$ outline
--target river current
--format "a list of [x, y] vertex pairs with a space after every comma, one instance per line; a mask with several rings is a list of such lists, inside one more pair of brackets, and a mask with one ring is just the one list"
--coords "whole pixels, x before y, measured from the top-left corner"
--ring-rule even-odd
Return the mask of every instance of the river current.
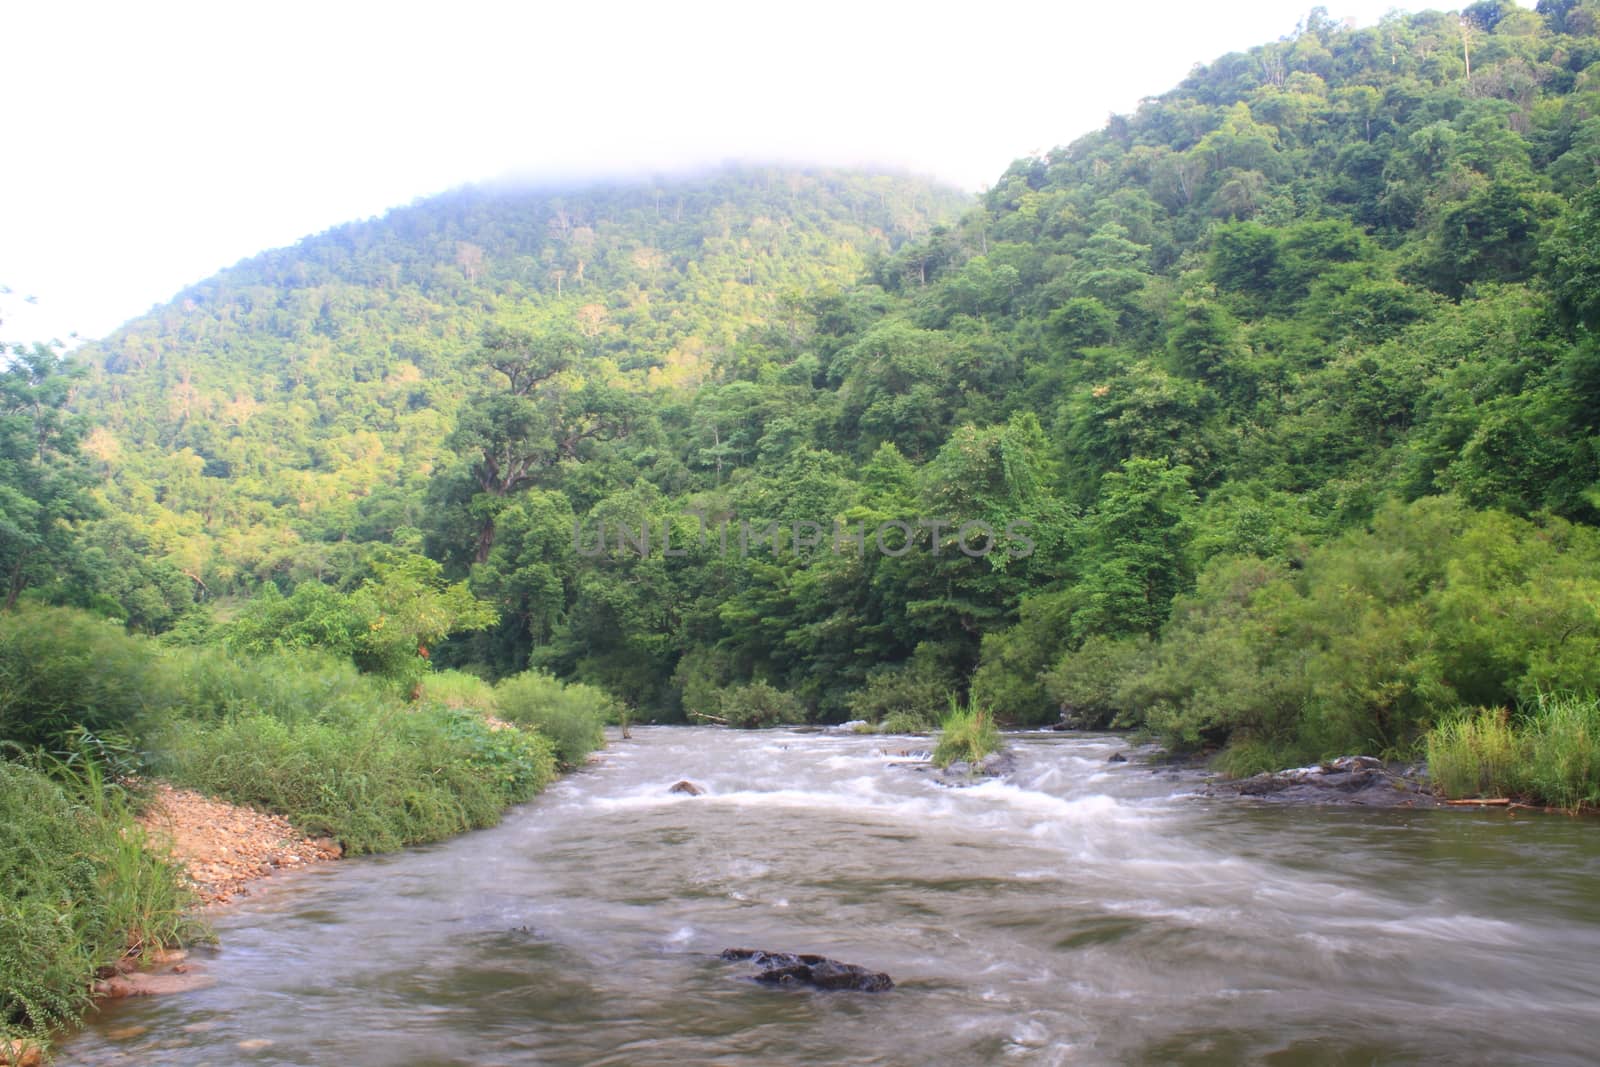
[[[1013, 735], [1018, 767], [1007, 779], [951, 790], [901, 758], [927, 741], [817, 732], [642, 727], [494, 828], [399, 854], [345, 861], [274, 879], [214, 920], [221, 947], [195, 951], [212, 984], [191, 993], [112, 1004], [61, 1049], [60, 1064], [300, 1065], [1033, 1064], [1592, 1064], [1600, 1061], [1600, 824], [1556, 815], [1287, 807], [1196, 797], [1197, 777], [1106, 760], [1125, 743], [1110, 735]], [[892, 974], [897, 988], [884, 994], [828, 993], [756, 985], [715, 955], [728, 946], [817, 953]], [[707, 788], [699, 797], [668, 792], [682, 778]]]

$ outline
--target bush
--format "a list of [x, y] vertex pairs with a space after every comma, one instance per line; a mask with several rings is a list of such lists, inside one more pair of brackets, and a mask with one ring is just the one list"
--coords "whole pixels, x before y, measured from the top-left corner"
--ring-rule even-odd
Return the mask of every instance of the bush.
[[1045, 690], [1058, 706], [1065, 721], [1079, 728], [1090, 729], [1131, 725], [1141, 708], [1131, 686], [1154, 664], [1154, 648], [1147, 637], [1138, 636], [1121, 638], [1091, 637], [1077, 650], [1066, 654], [1044, 676]]
[[916, 658], [901, 666], [877, 669], [868, 674], [867, 684], [850, 696], [847, 705], [852, 717], [878, 723], [891, 717], [918, 718], [931, 722], [936, 710], [945, 706], [954, 687], [952, 679], [942, 670], [925, 659]]
[[352, 701], [321, 716], [305, 711], [286, 720], [262, 711], [248, 711], [217, 721], [175, 720], [155, 738], [154, 769], [178, 784], [190, 786], [237, 803], [253, 805], [284, 814], [303, 833], [336, 837], [350, 854], [393, 850], [495, 823], [505, 806], [529, 798], [555, 776], [555, 755], [547, 740], [519, 731], [493, 731], [477, 714], [434, 706], [415, 708], [376, 700], [363, 706]]
[[193, 930], [185, 916], [191, 902], [175, 868], [147, 843], [120, 795], [91, 770], [62, 784], [35, 770], [0, 760], [0, 1038], [20, 1034], [39, 1041], [51, 1031], [75, 1023], [89, 1004], [88, 991], [96, 970], [124, 956], [179, 942]]
[[1007, 629], [984, 633], [981, 646], [981, 662], [971, 681], [971, 695], [993, 711], [999, 720], [1018, 725], [1036, 725], [1057, 721], [1059, 702], [1048, 691], [1045, 674], [1069, 646], [1073, 615], [1081, 595], [1074, 589], [1029, 595], [1019, 604], [1017, 624]]
[[553, 744], [556, 758], [563, 767], [578, 767], [590, 753], [604, 745], [603, 723], [617, 713], [614, 701], [601, 690], [584, 684], [567, 684], [539, 671], [528, 671], [501, 681], [494, 691], [500, 716], [519, 725], [534, 727]]
[[726, 688], [720, 691], [719, 716], [730, 727], [750, 729], [805, 722], [805, 709], [799, 699], [764, 682], [758, 681], [745, 685]]
[[1525, 745], [1524, 768], [1518, 783], [1526, 794], [1544, 803], [1570, 810], [1600, 806], [1600, 703], [1593, 697], [1547, 697], [1540, 697], [1532, 714], [1520, 731]]
[[931, 732], [937, 725], [930, 711], [907, 711], [896, 711], [885, 717], [879, 725], [879, 732], [895, 734], [915, 734]]
[[1002, 739], [991, 713], [971, 700], [962, 708], [952, 699], [949, 705], [949, 712], [940, 723], [940, 736], [932, 757], [933, 764], [944, 769], [955, 762], [976, 763], [1002, 747]]
[[78, 725], [98, 734], [137, 730], [148, 711], [169, 705], [176, 696], [175, 680], [149, 640], [128, 635], [119, 625], [73, 609], [29, 607], [0, 616], [0, 741], [11, 741], [25, 747], [44, 746], [59, 751]]
[[[1149, 727], [1177, 750], [1239, 745], [1241, 763], [1274, 751], [1282, 761], [1298, 763], [1355, 752], [1392, 756], [1406, 753], [1455, 707], [1532, 705], [1543, 692], [1600, 690], [1600, 632], [1592, 606], [1600, 590], [1600, 532], [1546, 516], [1534, 522], [1495, 512], [1472, 512], [1448, 497], [1381, 506], [1368, 529], [1352, 530], [1307, 554], [1301, 566], [1244, 558], [1216, 558], [1205, 568], [1193, 593], [1177, 599], [1157, 644], [1143, 655], [1132, 645], [1092, 640], [1060, 662], [1046, 683], [1061, 701]], [[1454, 749], [1468, 741], [1440, 734], [1437, 742]]]
[[170, 668], [178, 680], [178, 698], [172, 710], [207, 722], [259, 712], [290, 725], [317, 719], [333, 721], [365, 717], [375, 705], [393, 703], [394, 691], [375, 678], [360, 673], [350, 660], [316, 650], [280, 651], [259, 656], [227, 656], [215, 649], [173, 650]]

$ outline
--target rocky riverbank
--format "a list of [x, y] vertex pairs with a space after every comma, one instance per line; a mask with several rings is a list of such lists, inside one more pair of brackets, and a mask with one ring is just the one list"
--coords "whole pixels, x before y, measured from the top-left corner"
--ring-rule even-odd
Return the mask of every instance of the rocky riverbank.
[[182, 864], [202, 905], [226, 904], [237, 896], [250, 894], [252, 884], [276, 873], [339, 858], [343, 852], [338, 843], [328, 838], [309, 838], [297, 833], [286, 819], [204, 796], [196, 791], [156, 783], [154, 800], [139, 820], [154, 842], [169, 845], [175, 858]]

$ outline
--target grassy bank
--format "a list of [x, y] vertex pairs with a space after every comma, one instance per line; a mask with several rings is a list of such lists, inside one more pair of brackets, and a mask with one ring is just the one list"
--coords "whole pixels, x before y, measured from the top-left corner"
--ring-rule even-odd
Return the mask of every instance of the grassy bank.
[[1571, 811], [1600, 808], [1600, 701], [1593, 696], [1543, 696], [1519, 715], [1500, 709], [1481, 709], [1463, 713], [1430, 731], [1426, 740], [1430, 776], [1438, 789], [1452, 799], [1480, 797], [1513, 797]]
[[[429, 676], [418, 688], [360, 672], [350, 660], [307, 649], [258, 656], [228, 655], [216, 648], [169, 648], [75, 611], [28, 609], [0, 616], [0, 738], [14, 759], [0, 764], [0, 1037], [39, 1038], [80, 1018], [95, 971], [124, 953], [180, 939], [189, 902], [170, 863], [148, 847], [115, 780], [126, 774], [153, 776], [285, 816], [303, 834], [335, 838], [350, 855], [390, 850], [493, 824], [509, 805], [528, 799], [602, 743], [601, 724], [614, 709], [603, 693], [533, 673], [493, 686], [466, 675]], [[517, 724], [490, 723], [490, 713]]]
[[176, 868], [147, 842], [122, 794], [92, 773], [55, 778], [18, 762], [0, 761], [0, 1041], [44, 1042], [52, 1031], [75, 1023], [90, 1004], [89, 987], [96, 971], [124, 957], [179, 943], [195, 931], [187, 917], [191, 901]]

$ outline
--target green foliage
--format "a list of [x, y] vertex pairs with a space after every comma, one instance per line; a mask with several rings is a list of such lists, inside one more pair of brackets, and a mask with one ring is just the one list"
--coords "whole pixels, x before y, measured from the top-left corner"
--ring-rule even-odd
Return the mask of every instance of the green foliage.
[[348, 595], [315, 582], [302, 583], [285, 599], [271, 586], [226, 627], [224, 641], [233, 652], [256, 656], [274, 650], [319, 649], [341, 657], [350, 657], [361, 669], [409, 687], [416, 685], [429, 668], [430, 647], [450, 634], [487, 628], [499, 618], [492, 607], [476, 599], [464, 583], [446, 583], [439, 563], [411, 553], [386, 552], [371, 562], [373, 577]]
[[1141, 703], [1135, 688], [1154, 662], [1154, 645], [1145, 635], [1116, 638], [1097, 635], [1085, 641], [1081, 647], [1065, 654], [1042, 676], [1043, 686], [1060, 710], [1061, 719], [1079, 728], [1091, 729], [1130, 725], [1130, 712]]
[[495, 688], [494, 695], [499, 715], [514, 723], [535, 728], [551, 742], [558, 762], [565, 767], [579, 766], [589, 754], [604, 745], [603, 724], [617, 715], [615, 702], [601, 690], [587, 685], [562, 682], [543, 672], [528, 671], [502, 680]]
[[175, 683], [147, 643], [126, 634], [119, 625], [72, 609], [28, 607], [0, 615], [0, 740], [61, 751], [80, 726], [97, 735], [138, 730], [146, 715], [179, 699]]
[[851, 696], [847, 706], [852, 717], [870, 722], [931, 723], [937, 710], [947, 704], [954, 683], [947, 672], [930, 656], [915, 657], [902, 666], [880, 668], [868, 674], [866, 684]]
[[1515, 718], [1501, 708], [1464, 712], [1442, 722], [1427, 735], [1426, 746], [1431, 781], [1449, 798], [1513, 796], [1573, 811], [1600, 806], [1600, 702], [1589, 696], [1542, 694]]
[[1056, 721], [1060, 716], [1060, 699], [1048, 690], [1045, 672], [1072, 642], [1071, 619], [1080, 599], [1076, 591], [1071, 589], [1027, 597], [1020, 605], [1018, 623], [1007, 629], [985, 633], [981, 643], [981, 662], [972, 679], [971, 697], [992, 710], [1000, 721], [1021, 725], [1033, 725]]
[[805, 706], [793, 695], [778, 689], [763, 681], [757, 681], [744, 685], [731, 687], [721, 690], [717, 716], [727, 725], [738, 728], [753, 729], [805, 722]]
[[1520, 757], [1518, 739], [1505, 709], [1480, 709], [1448, 718], [1428, 732], [1425, 740], [1429, 777], [1435, 787], [1450, 798], [1504, 796], [1519, 769]]
[[48, 345], [16, 346], [0, 343], [0, 601], [6, 609], [13, 608], [26, 588], [59, 580], [61, 572], [75, 562], [80, 550], [69, 524], [95, 510], [86, 492], [91, 479], [81, 453], [82, 421], [66, 413], [68, 395], [82, 371]]
[[[1361, 749], [1403, 751], [1449, 707], [1524, 703], [1548, 687], [1595, 687], [1591, 526], [1600, 516], [1600, 345], [1594, 329], [1600, 139], [1589, 62], [1600, 50], [1592, 5], [1550, 4], [1537, 15], [1490, 0], [1462, 13], [1474, 35], [1470, 71], [1454, 46], [1461, 28], [1437, 13], [1396, 15], [1365, 29], [1314, 16], [1299, 35], [1200, 65], [1176, 88], [1071, 144], [1015, 163], [958, 219], [955, 198], [909, 181], [824, 172], [744, 171], [670, 182], [545, 192], [469, 189], [246, 261], [85, 351], [90, 372], [75, 402], [99, 424], [81, 440], [107, 508], [91, 523], [59, 506], [51, 534], [85, 533], [57, 580], [33, 570], [34, 594], [203, 642], [204, 622], [184, 601], [257, 597], [229, 627], [239, 649], [322, 647], [414, 689], [431, 659], [494, 679], [532, 667], [604, 688], [649, 718], [894, 717], [946, 686], [1010, 722], [1046, 721], [1064, 702], [1085, 722], [1145, 723], [1186, 748], [1230, 745], [1239, 766]], [[813, 523], [811, 540], [741, 551], [743, 529]], [[871, 531], [906, 522], [905, 555], [882, 554]], [[62, 395], [54, 365], [10, 385]], [[961, 551], [962, 524], [984, 522], [983, 555]], [[617, 551], [619, 524], [650, 548]], [[0, 453], [23, 455], [22, 429]]]
[[1060, 664], [1050, 683], [1065, 702], [1079, 686], [1093, 707], [1144, 722], [1181, 748], [1249, 742], [1275, 750], [1286, 761], [1301, 761], [1358, 751], [1379, 753], [1404, 752], [1450, 709], [1466, 701], [1487, 706], [1535, 700], [1542, 691], [1599, 686], [1600, 623], [1593, 611], [1600, 540], [1593, 530], [1549, 518], [1537, 524], [1498, 513], [1474, 513], [1449, 500], [1432, 499], [1381, 510], [1369, 530], [1352, 532], [1309, 554], [1297, 571], [1251, 559], [1219, 560], [1205, 571], [1194, 594], [1180, 602], [1154, 649], [1087, 644]]
[[0, 761], [0, 1038], [18, 1034], [42, 1041], [53, 1031], [77, 1022], [90, 1003], [88, 991], [97, 969], [124, 956], [182, 942], [194, 931], [185, 914], [191, 902], [175, 867], [144, 836], [121, 796], [95, 773], [84, 773], [60, 783], [37, 771], [13, 762]]
[[236, 802], [282, 813], [303, 833], [334, 836], [350, 855], [393, 850], [495, 823], [507, 805], [527, 799], [555, 777], [554, 747], [535, 734], [491, 730], [477, 714], [430, 705], [407, 707], [375, 693], [372, 699], [323, 710], [312, 704], [289, 721], [264, 711], [247, 711], [214, 721], [180, 720], [168, 724], [153, 737], [152, 769], [169, 780]]
[[937, 721], [931, 710], [914, 711], [910, 710], [900, 710], [889, 714], [878, 723], [877, 732], [887, 734], [923, 734], [931, 732], [937, 728]]
[[481, 677], [459, 671], [449, 670], [430, 673], [422, 681], [419, 701], [436, 704], [455, 710], [468, 709], [490, 714], [495, 713], [499, 707], [495, 687]]
[[955, 762], [977, 763], [1004, 746], [992, 714], [975, 702], [959, 705], [951, 698], [948, 712], [941, 720], [939, 738], [931, 759], [937, 767], [946, 768]]
[[[282, 812], [309, 832], [335, 834], [355, 852], [395, 848], [493, 822], [505, 805], [524, 799], [543, 786], [554, 772], [552, 747], [536, 735], [492, 733], [477, 713], [430, 702], [410, 710], [383, 680], [358, 673], [353, 664], [317, 650], [280, 652], [267, 656], [219, 656], [214, 649], [165, 649], [147, 639], [128, 636], [111, 624], [67, 609], [32, 609], [0, 617], [1, 719], [11, 740], [72, 750], [68, 768], [84, 766], [78, 752], [131, 766], [144, 761], [156, 773], [230, 799]], [[121, 733], [137, 736], [140, 752], [118, 738]], [[446, 682], [444, 692], [464, 692], [463, 684]]]
[[[660, 181], [530, 189], [501, 185], [462, 189], [245, 260], [81, 352], [90, 373], [75, 403], [98, 424], [88, 452], [106, 475], [107, 512], [130, 524], [206, 598], [251, 595], [267, 583], [290, 587], [314, 579], [348, 589], [372, 543], [421, 547], [421, 533], [439, 542], [436, 558], [475, 560], [488, 509], [532, 481], [559, 479], [572, 457], [604, 463], [617, 453], [576, 416], [612, 412], [632, 399], [668, 397], [744, 357], [745, 334], [768, 327], [788, 333], [804, 319], [807, 295], [852, 283], [869, 260], [953, 217], [968, 197], [915, 179], [824, 170], [748, 168]], [[489, 472], [482, 447], [495, 440], [525, 446], [528, 469]], [[655, 454], [655, 474], [685, 469], [646, 425], [627, 437]], [[467, 468], [475, 462], [500, 495], [478, 488]], [[426, 498], [434, 482], [450, 503], [439, 508]], [[523, 388], [549, 369], [560, 372], [533, 390]], [[518, 370], [516, 382], [491, 364]]]

